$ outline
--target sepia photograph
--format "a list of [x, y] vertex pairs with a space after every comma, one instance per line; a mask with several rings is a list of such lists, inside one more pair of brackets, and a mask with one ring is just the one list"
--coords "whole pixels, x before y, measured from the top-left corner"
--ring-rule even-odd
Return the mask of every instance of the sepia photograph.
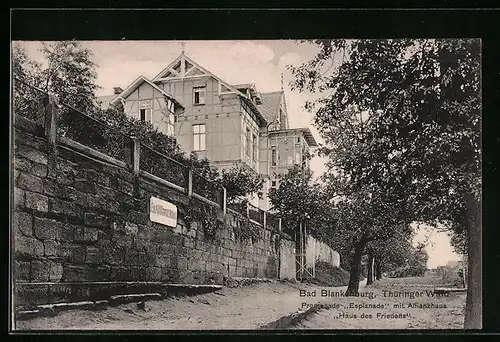
[[458, 330], [482, 328], [481, 135], [481, 38], [425, 39], [213, 40], [117, 40], [11, 41], [10, 159], [11, 213], [10, 255], [11, 321], [13, 331], [186, 330]]

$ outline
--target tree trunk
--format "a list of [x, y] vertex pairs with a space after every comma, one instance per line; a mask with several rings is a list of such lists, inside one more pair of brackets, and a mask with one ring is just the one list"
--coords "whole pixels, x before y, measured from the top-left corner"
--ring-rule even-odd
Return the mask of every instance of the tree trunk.
[[371, 251], [369, 252], [368, 261], [368, 266], [367, 264], [368, 269], [367, 276], [367, 280], [366, 284], [367, 286], [372, 284], [373, 282], [374, 261], [374, 257]]
[[381, 264], [380, 260], [376, 259], [375, 262], [375, 279], [377, 280], [381, 280], [382, 275], [381, 268]]
[[481, 244], [482, 240], [481, 233], [480, 203], [473, 198], [471, 194], [467, 200], [469, 217], [468, 244], [468, 281], [464, 328], [467, 329], [482, 329], [482, 251]]
[[359, 285], [361, 270], [361, 262], [363, 250], [366, 243], [362, 242], [357, 242], [355, 246], [355, 250], [350, 269], [350, 277], [347, 289], [345, 295], [348, 296], [357, 296], [359, 292]]

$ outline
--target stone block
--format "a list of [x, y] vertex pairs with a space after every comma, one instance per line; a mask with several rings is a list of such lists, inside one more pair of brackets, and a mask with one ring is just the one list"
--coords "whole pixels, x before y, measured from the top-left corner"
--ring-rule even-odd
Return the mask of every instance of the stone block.
[[194, 275], [193, 272], [185, 270], [179, 270], [179, 282], [183, 284], [191, 284], [195, 283]]
[[56, 241], [52, 240], [47, 240], [43, 242], [44, 248], [44, 255], [48, 257], [58, 256], [57, 255], [57, 247], [58, 243]]
[[206, 262], [207, 261], [193, 258], [190, 258], [188, 264], [188, 270], [197, 271], [205, 271], [206, 267]]
[[171, 266], [170, 259], [170, 255], [169, 255], [160, 254], [156, 255], [155, 265], [162, 268], [167, 268]]
[[14, 263], [13, 275], [15, 280], [18, 281], [30, 281], [30, 262], [23, 261], [19, 261], [15, 260]]
[[101, 174], [97, 179], [97, 184], [101, 185], [105, 187], [110, 187], [111, 185], [110, 177], [106, 176]]
[[16, 157], [18, 156], [14, 157], [14, 169], [20, 171], [29, 172], [31, 169], [31, 164], [30, 160], [27, 159], [22, 157]]
[[232, 277], [236, 277], [237, 275], [236, 270], [236, 266], [232, 265], [230, 265], [229, 268], [229, 276]]
[[132, 240], [134, 239], [130, 236], [118, 235], [114, 234], [112, 238], [112, 244], [114, 244], [119, 247], [127, 249], [130, 249], [132, 245]]
[[96, 193], [96, 187], [95, 183], [86, 179], [80, 179], [76, 178], [73, 184], [75, 188], [76, 189], [83, 192], [88, 193]]
[[128, 281], [132, 279], [131, 276], [130, 268], [129, 267], [117, 266], [112, 266], [111, 269], [111, 280], [114, 281]]
[[177, 260], [177, 268], [180, 270], [187, 270], [188, 268], [188, 259], [186, 257], [180, 256]]
[[82, 206], [86, 207], [87, 205], [87, 194], [81, 191], [77, 190], [73, 190], [69, 195], [68, 199]]
[[23, 190], [25, 190], [33, 192], [43, 193], [43, 183], [41, 178], [36, 176], [25, 173], [20, 173], [18, 178], [17, 179], [17, 187]]
[[49, 265], [49, 281], [54, 282], [58, 282], [62, 279], [63, 271], [63, 267], [62, 263], [52, 262], [50, 262]]
[[14, 208], [21, 208], [25, 206], [25, 191], [19, 188], [15, 187], [14, 186], [13, 196], [13, 200]]
[[81, 227], [77, 227], [75, 230], [75, 241], [82, 242], [97, 242], [98, 240], [98, 229], [94, 228]]
[[137, 224], [148, 225], [151, 223], [149, 218], [149, 214], [147, 214], [143, 212], [134, 211], [130, 211], [126, 217], [126, 221], [132, 222]]
[[94, 227], [107, 228], [109, 225], [108, 221], [109, 221], [107, 216], [95, 214], [96, 213], [85, 213], [84, 216], [84, 220], [85, 224]]
[[134, 185], [130, 182], [121, 179], [117, 179], [117, 182], [116, 189], [121, 192], [129, 195], [133, 195], [134, 191]]
[[194, 249], [195, 247], [195, 240], [192, 238], [188, 237], [184, 237], [183, 240], [183, 246], [187, 248]]
[[58, 184], [63, 185], [70, 185], [74, 184], [74, 171], [70, 169], [68, 170], [67, 170], [60, 169], [56, 170], [56, 180]]
[[67, 242], [71, 242], [75, 239], [75, 235], [76, 227], [73, 225], [68, 223], [64, 223], [59, 226], [59, 241]]
[[103, 261], [106, 263], [117, 266], [118, 265], [122, 265], [124, 264], [125, 254], [124, 250], [122, 249], [110, 247], [110, 248], [105, 249], [103, 255]]
[[50, 266], [49, 262], [45, 261], [44, 261], [35, 260], [31, 262], [31, 281], [34, 282], [45, 282], [49, 280]]
[[23, 212], [14, 212], [13, 214], [13, 218], [12, 222], [13, 226], [13, 230], [17, 230], [21, 232], [23, 235], [28, 236], [32, 236], [33, 234], [33, 229], [32, 218], [31, 214]]
[[35, 258], [42, 257], [44, 253], [44, 247], [42, 242], [32, 237], [28, 237], [18, 236], [14, 241], [14, 246], [15, 256], [21, 256]]
[[45, 165], [49, 164], [48, 163], [47, 153], [26, 145], [18, 145], [15, 149], [15, 155], [29, 159], [30, 161]]
[[55, 196], [57, 193], [57, 184], [53, 179], [47, 178], [45, 178], [42, 180], [43, 184], [43, 194], [51, 196]]
[[37, 163], [33, 163], [31, 171], [31, 173], [39, 177], [47, 177], [48, 173], [48, 169], [47, 165], [45, 165]]
[[55, 198], [51, 198], [49, 201], [49, 206], [50, 212], [51, 212], [55, 214], [67, 215], [73, 217], [77, 217], [79, 216], [79, 212], [77, 210], [75, 203]]
[[161, 279], [162, 272], [160, 267], [149, 267], [147, 268], [146, 269], [146, 281], [160, 281]]
[[35, 217], [34, 222], [34, 235], [41, 240], [58, 240], [60, 235], [60, 228], [62, 225], [58, 221], [50, 219], [42, 218]]
[[130, 268], [132, 269], [130, 270], [131, 274], [131, 280], [136, 281], [144, 281], [144, 280], [146, 277], [146, 267], [142, 266], [135, 266]]
[[97, 264], [101, 264], [103, 261], [103, 250], [100, 248], [94, 247], [90, 247], [90, 246], [86, 248], [86, 253], [85, 262], [88, 263]]
[[105, 281], [109, 280], [111, 274], [110, 270], [111, 270], [110, 266], [104, 265], [99, 266], [91, 265], [81, 265], [65, 264], [63, 268], [63, 275], [62, 280], [66, 282], [77, 281]]

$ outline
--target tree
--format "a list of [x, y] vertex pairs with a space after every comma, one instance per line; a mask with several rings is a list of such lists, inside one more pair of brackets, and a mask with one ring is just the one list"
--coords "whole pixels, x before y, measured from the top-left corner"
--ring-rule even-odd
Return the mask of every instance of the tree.
[[41, 86], [43, 90], [56, 94], [61, 102], [87, 113], [94, 112], [97, 108], [96, 92], [100, 87], [96, 84], [97, 74], [96, 70], [97, 66], [92, 59], [92, 51], [84, 47], [81, 42], [74, 41], [62, 41], [51, 43], [43, 42], [41, 50], [48, 63], [47, 67], [40, 72], [45, 83]]
[[226, 195], [228, 204], [233, 204], [237, 202], [248, 195], [257, 193], [260, 197], [264, 179], [253, 170], [243, 164], [239, 164], [228, 170], [224, 169], [223, 168], [221, 176], [221, 183], [226, 189]]
[[402, 229], [395, 230], [394, 235], [386, 240], [375, 240], [369, 243], [368, 246], [369, 261], [368, 266], [372, 271], [372, 280], [368, 276], [367, 283], [368, 286], [375, 279], [380, 280], [383, 271], [390, 273], [398, 268], [402, 267], [407, 263], [411, 256], [413, 249], [412, 241], [415, 234], [410, 228], [404, 230]]
[[[369, 40], [321, 40], [313, 41], [319, 48], [318, 54], [309, 62], [291, 69], [295, 77], [292, 89], [323, 92], [321, 98], [313, 103], [307, 103], [306, 107], [315, 113], [315, 122], [327, 145], [322, 152], [329, 157], [330, 175], [334, 171], [344, 173], [353, 189], [362, 189], [376, 184], [383, 192], [385, 198], [396, 205], [398, 214], [403, 222], [421, 221], [430, 224], [443, 224], [452, 229], [467, 229], [469, 233], [469, 280], [466, 309], [465, 328], [481, 328], [481, 255], [477, 248], [480, 244], [480, 148], [479, 144], [480, 122], [480, 41], [475, 39], [445, 40]], [[327, 67], [327, 62], [342, 57], [337, 68]]]
[[269, 192], [269, 198], [273, 207], [279, 214], [282, 219], [282, 226], [289, 229], [288, 233], [294, 233], [300, 223], [306, 223], [309, 228], [308, 232], [313, 236], [326, 243], [331, 243], [330, 237], [333, 229], [335, 220], [332, 214], [332, 207], [326, 199], [326, 193], [320, 184], [312, 181], [312, 173], [307, 169], [302, 169], [300, 166], [296, 165], [285, 174], [279, 176], [279, 185], [277, 189], [272, 188]]

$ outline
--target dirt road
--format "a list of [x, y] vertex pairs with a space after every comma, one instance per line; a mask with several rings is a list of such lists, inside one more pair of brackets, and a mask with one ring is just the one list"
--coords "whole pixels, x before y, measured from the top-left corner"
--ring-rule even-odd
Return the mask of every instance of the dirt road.
[[[367, 287], [361, 286], [361, 297], [349, 297], [337, 296], [345, 287], [324, 287], [275, 282], [254, 284], [236, 288], [225, 288], [217, 293], [159, 301], [150, 301], [146, 303], [146, 310], [139, 309], [137, 305], [132, 303], [100, 311], [71, 311], [61, 312], [57, 317], [42, 317], [31, 320], [17, 322], [17, 330], [169, 330], [256, 329], [261, 326], [316, 304], [328, 305], [329, 309], [322, 309], [291, 329], [461, 329], [463, 325], [463, 312], [465, 304], [465, 295], [454, 295], [447, 297], [429, 297], [425, 291], [430, 289], [429, 282], [421, 278], [406, 278], [402, 280], [385, 279], [373, 286]], [[387, 296], [389, 292], [405, 291], [422, 292], [422, 296], [413, 299]], [[301, 296], [300, 290], [307, 291], [310, 296]], [[420, 305], [428, 306], [432, 304], [433, 308], [421, 308]], [[380, 308], [367, 308], [370, 304]], [[398, 317], [390, 317], [395, 313]], [[404, 304], [399, 307], [394, 304]]]

